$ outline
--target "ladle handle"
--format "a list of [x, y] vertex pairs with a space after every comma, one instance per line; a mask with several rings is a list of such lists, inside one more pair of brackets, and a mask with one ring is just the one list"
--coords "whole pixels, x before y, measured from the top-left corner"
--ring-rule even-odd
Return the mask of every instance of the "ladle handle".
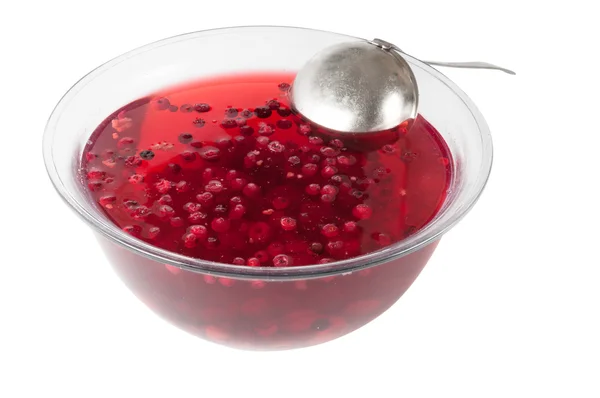
[[[427, 64], [432, 65], [457, 68], [480, 69], [498, 70], [512, 75], [517, 75], [514, 71], [485, 62], [448, 62], [426, 61], [421, 61]], [[392, 49], [404, 54], [408, 54], [402, 51], [400, 48], [393, 44], [383, 40], [375, 38], [377, 39], [372, 40], [371, 43], [385, 50], [390, 50]]]
[[517, 75], [514, 71], [498, 66], [489, 63], [483, 62], [448, 62], [426, 61], [421, 61], [423, 62], [432, 65], [447, 67], [457, 68], [480, 69], [498, 70], [512, 75]]

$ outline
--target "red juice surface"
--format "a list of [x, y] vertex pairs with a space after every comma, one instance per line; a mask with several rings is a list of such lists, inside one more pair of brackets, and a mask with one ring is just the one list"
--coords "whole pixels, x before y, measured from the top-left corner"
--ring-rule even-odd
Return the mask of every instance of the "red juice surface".
[[178, 87], [129, 105], [97, 129], [85, 154], [83, 167], [92, 196], [102, 207], [107, 217], [130, 234], [161, 248], [189, 256], [223, 263], [270, 266], [299, 266], [345, 259], [368, 253], [403, 239], [423, 226], [434, 216], [444, 200], [450, 176], [449, 153], [438, 133], [420, 116], [413, 125], [399, 128], [400, 140], [378, 150], [364, 151], [347, 147], [343, 141], [331, 140], [290, 112], [286, 88], [294, 75], [273, 74], [229, 76]]
[[[285, 267], [325, 263], [364, 255], [404, 239], [428, 223], [443, 204], [451, 176], [451, 154], [437, 131], [422, 116], [391, 131], [397, 141], [377, 148], [332, 138], [289, 111], [288, 87], [295, 75], [277, 73], [225, 76], [179, 86], [133, 102], [112, 114], [96, 129], [84, 151], [81, 169], [92, 198], [112, 222], [132, 235], [152, 245], [187, 256], [236, 265]], [[405, 257], [417, 260], [394, 268], [384, 265], [338, 280], [333, 277], [286, 283], [244, 282], [192, 273], [168, 266], [155, 267], [134, 265], [131, 257], [108, 253], [119, 273], [132, 290], [158, 313], [188, 331], [214, 341], [251, 348], [286, 348], [313, 344], [343, 335], [374, 318], [396, 301], [418, 274], [436, 245]]]

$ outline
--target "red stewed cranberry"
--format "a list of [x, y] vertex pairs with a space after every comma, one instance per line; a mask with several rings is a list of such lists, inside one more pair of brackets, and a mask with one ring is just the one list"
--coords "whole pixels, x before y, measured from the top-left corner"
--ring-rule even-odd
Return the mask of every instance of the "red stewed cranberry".
[[194, 104], [194, 109], [196, 112], [203, 113], [209, 112], [211, 110], [211, 106], [208, 104], [204, 103]]
[[280, 255], [276, 255], [273, 259], [273, 265], [276, 267], [288, 267], [293, 265], [293, 258], [285, 254], [278, 254]]

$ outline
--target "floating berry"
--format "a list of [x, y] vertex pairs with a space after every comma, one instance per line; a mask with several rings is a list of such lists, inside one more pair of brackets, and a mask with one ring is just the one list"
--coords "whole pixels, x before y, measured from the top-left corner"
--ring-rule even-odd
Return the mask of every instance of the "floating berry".
[[190, 143], [193, 139], [193, 135], [189, 133], [185, 132], [187, 133], [181, 133], [178, 137], [179, 142], [180, 142], [184, 144]]
[[140, 152], [140, 158], [144, 160], [152, 160], [155, 156], [154, 152], [150, 150], [145, 150]]
[[195, 104], [193, 108], [196, 112], [203, 113], [209, 112], [211, 110], [211, 106], [209, 104], [205, 103], [198, 103], [200, 104]]

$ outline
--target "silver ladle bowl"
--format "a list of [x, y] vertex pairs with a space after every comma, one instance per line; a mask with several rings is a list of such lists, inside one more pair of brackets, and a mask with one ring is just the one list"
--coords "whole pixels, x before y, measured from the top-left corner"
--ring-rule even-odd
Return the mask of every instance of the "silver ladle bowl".
[[[407, 120], [413, 119], [417, 116], [419, 95], [416, 79], [409, 65], [402, 56], [403, 52], [397, 47], [378, 38], [371, 41], [360, 41], [344, 43], [328, 47], [311, 58], [297, 74], [291, 88], [290, 94], [292, 107], [307, 120], [330, 131], [363, 135], [392, 129]], [[451, 63], [422, 61], [431, 65], [462, 68], [495, 69], [511, 74], [516, 74], [507, 69], [483, 62], [473, 62]]]

